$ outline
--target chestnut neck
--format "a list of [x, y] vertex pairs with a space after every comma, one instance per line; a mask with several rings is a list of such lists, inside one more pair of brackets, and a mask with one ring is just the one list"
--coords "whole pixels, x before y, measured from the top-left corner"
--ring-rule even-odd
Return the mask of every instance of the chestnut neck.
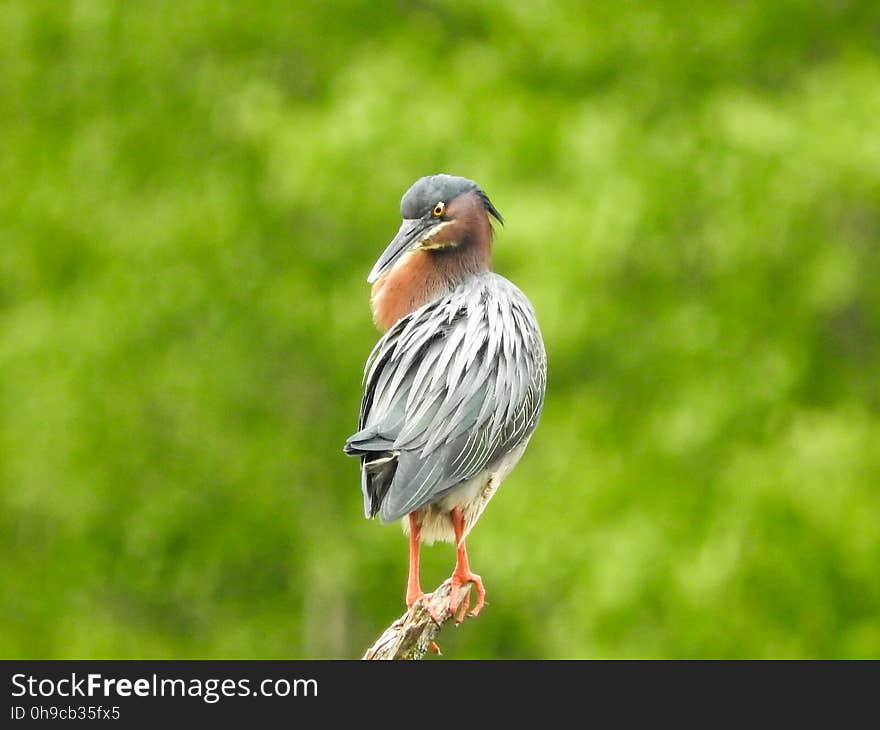
[[435, 247], [418, 249], [407, 254], [389, 271], [379, 278], [373, 286], [371, 299], [374, 321], [383, 332], [399, 320], [425, 304], [450, 292], [459, 284], [471, 277], [491, 269], [492, 228], [485, 210], [476, 200], [457, 201], [449, 208], [456, 216], [431, 240]]

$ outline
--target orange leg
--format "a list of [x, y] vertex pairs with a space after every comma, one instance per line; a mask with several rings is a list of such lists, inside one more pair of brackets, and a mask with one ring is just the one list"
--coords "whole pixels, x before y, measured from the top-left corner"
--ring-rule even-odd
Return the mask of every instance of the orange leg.
[[463, 602], [461, 596], [461, 588], [468, 583], [473, 583], [477, 593], [477, 603], [468, 615], [476, 617], [485, 605], [485, 591], [481, 577], [470, 570], [464, 538], [464, 522], [462, 513], [460, 508], [456, 507], [451, 512], [455, 536], [457, 556], [456, 566], [450, 579], [451, 585], [449, 611], [455, 615], [457, 610], [456, 621], [460, 623], [464, 618], [470, 603], [469, 595], [465, 597]]
[[425, 596], [420, 587], [419, 572], [420, 534], [421, 525], [415, 512], [409, 514], [409, 525], [410, 529], [409, 542], [409, 567], [406, 600], [407, 607], [411, 608], [414, 603]]
[[421, 525], [416, 512], [409, 514], [410, 535], [409, 540], [409, 566], [406, 599], [406, 604], [409, 609], [420, 600], [424, 600], [424, 606], [435, 623], [440, 623], [439, 618], [433, 611], [428, 600], [429, 596], [423, 592], [420, 586], [419, 572], [420, 533]]

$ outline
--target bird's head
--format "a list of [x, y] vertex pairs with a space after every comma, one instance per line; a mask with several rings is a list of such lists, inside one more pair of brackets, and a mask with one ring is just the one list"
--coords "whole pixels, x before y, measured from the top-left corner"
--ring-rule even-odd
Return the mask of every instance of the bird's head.
[[488, 242], [491, 238], [490, 215], [503, 224], [503, 219], [482, 189], [472, 180], [446, 174], [438, 174], [418, 179], [403, 196], [400, 207], [403, 220], [399, 230], [377, 261], [369, 275], [368, 282], [373, 283], [394, 267], [411, 252], [420, 251], [451, 252], [473, 242]]

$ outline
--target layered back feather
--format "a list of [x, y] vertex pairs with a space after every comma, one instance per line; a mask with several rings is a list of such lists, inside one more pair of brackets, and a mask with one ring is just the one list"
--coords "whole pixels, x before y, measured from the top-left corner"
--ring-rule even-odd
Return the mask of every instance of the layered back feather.
[[531, 303], [515, 285], [497, 274], [486, 272], [467, 278], [448, 294], [425, 305], [398, 321], [379, 341], [367, 361], [358, 431], [346, 441], [345, 453], [360, 456], [365, 516], [379, 515], [382, 522], [395, 520], [438, 500], [464, 482], [494, 464], [531, 434], [542, 411], [546, 382], [546, 353]]

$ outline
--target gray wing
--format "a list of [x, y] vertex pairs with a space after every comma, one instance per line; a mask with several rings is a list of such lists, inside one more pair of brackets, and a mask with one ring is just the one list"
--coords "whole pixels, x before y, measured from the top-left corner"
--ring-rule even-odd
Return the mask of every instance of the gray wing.
[[368, 359], [358, 432], [346, 441], [345, 452], [361, 457], [365, 513], [370, 518], [378, 512], [383, 523], [394, 520], [428, 504], [498, 460], [528, 436], [535, 427], [543, 405], [546, 376], [546, 358], [541, 335], [530, 303], [514, 285], [491, 273], [458, 287], [449, 295], [427, 305], [399, 321], [379, 342]]

